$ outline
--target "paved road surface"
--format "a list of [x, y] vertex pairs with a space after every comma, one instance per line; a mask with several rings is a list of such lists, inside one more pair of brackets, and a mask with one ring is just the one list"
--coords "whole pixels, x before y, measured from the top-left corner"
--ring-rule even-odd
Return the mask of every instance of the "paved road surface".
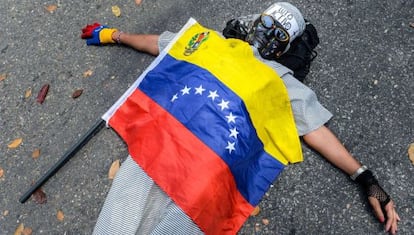
[[[21, 205], [18, 200], [32, 182], [38, 179], [117, 99], [154, 58], [123, 47], [110, 46], [103, 48], [86, 46], [80, 38], [80, 30], [85, 24], [97, 21], [127, 31], [147, 33], [160, 33], [167, 29], [175, 32], [192, 16], [210, 28], [221, 29], [227, 20], [235, 16], [258, 12], [270, 5], [272, 1], [236, 0], [231, 1], [217, 0], [198, 1], [194, 0], [144, 1], [139, 7], [132, 1], [59, 1], [23, 1], [3, 0], [0, 9], [0, 75], [6, 75], [6, 79], [0, 82], [0, 167], [5, 171], [0, 181], [0, 234], [12, 234], [20, 223], [33, 229], [33, 234], [90, 234], [111, 183], [107, 178], [108, 169], [114, 160], [126, 158], [126, 146], [111, 129], [104, 129], [43, 187], [48, 203], [40, 205], [31, 200]], [[414, 94], [413, 70], [414, 30], [410, 25], [414, 20], [414, 2], [401, 0], [390, 1], [380, 0], [348, 1], [292, 0], [318, 28], [321, 40], [318, 56], [306, 83], [316, 91], [320, 100], [335, 116], [329, 124], [353, 154], [376, 173], [396, 202], [401, 217], [400, 234], [411, 234], [414, 230], [414, 167], [407, 155], [408, 144], [414, 142]], [[248, 221], [239, 234], [383, 234], [383, 228], [375, 219], [358, 187], [338, 170], [332, 167], [316, 153], [304, 146], [305, 162], [290, 166], [275, 183], [261, 204], [262, 212]], [[47, 83], [51, 85], [46, 101], [41, 105], [36, 102], [36, 96], [42, 85]], [[23, 138], [23, 143], [16, 149], [8, 149], [7, 145], [16, 138]], [[111, 5], [118, 5], [122, 11], [121, 17], [115, 17], [111, 11]], [[71, 99], [72, 91], [83, 88], [83, 94], [77, 99]], [[41, 156], [34, 161], [31, 156], [35, 149], [41, 149]], [[64, 213], [64, 221], [59, 221], [56, 217], [58, 209]], [[57, 9], [51, 14], [44, 8], [57, 4]], [[32, 88], [32, 96], [24, 99], [25, 91]], [[90, 77], [84, 78], [84, 71], [94, 71]], [[267, 219], [269, 223], [265, 225], [262, 219]]]

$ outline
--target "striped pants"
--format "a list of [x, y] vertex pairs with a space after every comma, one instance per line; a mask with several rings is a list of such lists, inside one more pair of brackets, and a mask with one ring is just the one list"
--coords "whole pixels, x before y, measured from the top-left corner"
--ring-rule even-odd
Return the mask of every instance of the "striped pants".
[[99, 216], [93, 234], [100, 235], [121, 235], [138, 234], [142, 235], [153, 234], [203, 234], [196, 224], [170, 199], [138, 165], [129, 155], [117, 173]]

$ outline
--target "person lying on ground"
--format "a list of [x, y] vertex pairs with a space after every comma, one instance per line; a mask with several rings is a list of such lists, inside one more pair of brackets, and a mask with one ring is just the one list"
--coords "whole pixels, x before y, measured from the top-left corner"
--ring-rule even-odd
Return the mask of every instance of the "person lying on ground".
[[[358, 183], [366, 190], [369, 202], [373, 209], [375, 215], [381, 223], [385, 223], [385, 230], [395, 235], [397, 229], [397, 224], [400, 219], [393, 201], [380, 185], [371, 171], [352, 156], [335, 135], [325, 124], [331, 119], [332, 114], [318, 102], [315, 92], [292, 76], [292, 71], [273, 59], [278, 57], [287, 51], [291, 42], [302, 34], [305, 28], [305, 21], [299, 10], [291, 4], [278, 2], [272, 5], [261, 14], [254, 16], [253, 20], [247, 22], [248, 32], [245, 42], [250, 44], [255, 57], [273, 69], [282, 79], [286, 87], [290, 101], [298, 134], [304, 142], [335, 166], [340, 169]], [[154, 182], [129, 156], [118, 172], [102, 209], [93, 234], [114, 234], [122, 232], [122, 234], [160, 234], [173, 231], [181, 234], [204, 234], [199, 228]], [[99, 45], [116, 44], [128, 46], [138, 51], [156, 56], [172, 41], [176, 34], [165, 30], [161, 35], [129, 33], [95, 23], [82, 29], [82, 38], [87, 40], [87, 45]], [[286, 28], [278, 21], [289, 22], [292, 27]], [[289, 38], [288, 43], [284, 45], [285, 37]]]

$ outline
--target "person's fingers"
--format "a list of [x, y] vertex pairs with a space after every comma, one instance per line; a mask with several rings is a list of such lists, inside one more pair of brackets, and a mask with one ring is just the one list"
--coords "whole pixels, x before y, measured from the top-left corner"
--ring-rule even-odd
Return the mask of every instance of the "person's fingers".
[[384, 210], [385, 209], [387, 215], [387, 219], [388, 219], [385, 226], [386, 231], [390, 231], [389, 230], [391, 227], [395, 216], [394, 215], [394, 206], [392, 201], [391, 201], [385, 206]]
[[92, 36], [93, 27], [92, 25], [88, 25], [82, 29], [82, 33], [81, 38], [84, 39], [88, 38]]
[[84, 33], [88, 31], [88, 28], [91, 26], [89, 25], [85, 26], [83, 29], [82, 27], [82, 32]]
[[86, 32], [82, 34], [81, 37], [83, 39], [87, 39], [92, 37], [92, 33], [88, 32]]
[[98, 24], [100, 23], [95, 22], [94, 24], [90, 25], [89, 24], [87, 25], [83, 28], [82, 29], [82, 33], [81, 37], [82, 39], [86, 39], [92, 37], [93, 30], [102, 25]]
[[374, 211], [375, 216], [376, 216], [381, 223], [383, 223], [385, 220], [384, 215], [382, 211], [381, 206], [379, 202], [376, 198], [372, 197], [368, 197], [369, 202], [371, 205]]
[[399, 215], [398, 214], [395, 209], [395, 206], [392, 200], [384, 208], [387, 214], [387, 222], [385, 228], [386, 231], [388, 231], [393, 234], [396, 234], [398, 227], [398, 222], [400, 219]]

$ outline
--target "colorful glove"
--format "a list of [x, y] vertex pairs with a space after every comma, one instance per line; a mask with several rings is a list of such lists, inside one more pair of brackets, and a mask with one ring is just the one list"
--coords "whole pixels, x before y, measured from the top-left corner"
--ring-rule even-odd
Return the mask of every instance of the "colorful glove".
[[109, 26], [98, 24], [100, 23], [95, 23], [91, 25], [88, 25], [82, 29], [82, 33], [81, 38], [83, 39], [87, 39], [86, 42], [87, 45], [95, 45], [99, 46], [105, 44], [111, 43], [115, 43], [115, 42], [112, 38], [112, 34], [118, 29], [112, 28], [107, 27]]

